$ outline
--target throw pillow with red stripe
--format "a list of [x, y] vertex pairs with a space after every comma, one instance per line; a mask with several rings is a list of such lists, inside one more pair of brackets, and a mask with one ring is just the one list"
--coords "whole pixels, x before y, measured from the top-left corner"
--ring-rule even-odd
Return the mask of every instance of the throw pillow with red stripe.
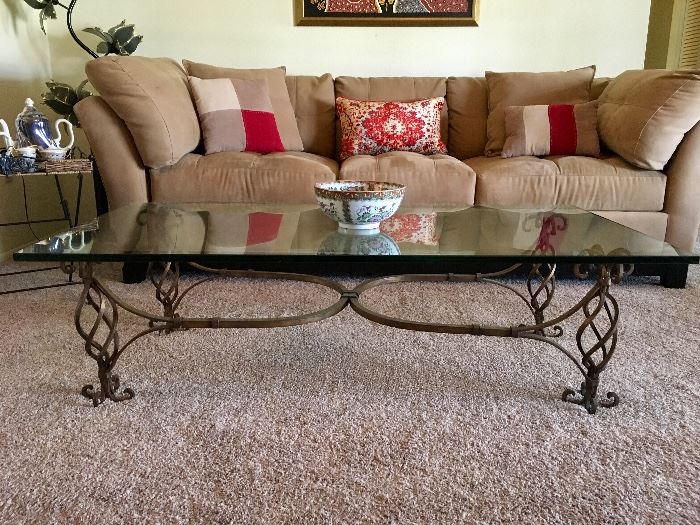
[[264, 154], [285, 151], [277, 121], [269, 94], [268, 86], [266, 80], [249, 80], [225, 78], [215, 79], [204, 79], [188, 77], [195, 103], [204, 141], [205, 155], [227, 151], [240, 152], [252, 152]]
[[501, 157], [564, 155], [599, 156], [600, 146], [597, 130], [597, 100], [589, 103], [572, 105], [568, 104], [524, 106], [512, 106], [505, 109], [506, 139]]

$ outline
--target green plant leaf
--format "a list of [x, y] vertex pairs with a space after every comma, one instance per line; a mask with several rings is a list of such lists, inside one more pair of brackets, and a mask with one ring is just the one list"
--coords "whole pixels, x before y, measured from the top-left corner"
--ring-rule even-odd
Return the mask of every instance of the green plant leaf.
[[73, 105], [78, 102], [78, 94], [72, 87], [63, 85], [59, 88], [50, 89], [48, 93], [42, 93], [42, 98], [46, 104], [49, 100], [54, 101], [57, 103], [63, 104], [71, 109]]
[[122, 45], [129, 41], [133, 37], [134, 33], [134, 24], [129, 24], [131, 25], [126, 25], [116, 30], [113, 35], [115, 41], [121, 43]]
[[44, 98], [43, 102], [46, 105], [56, 113], [61, 116], [66, 117], [73, 113], [73, 105], [70, 105], [56, 99], [48, 98]]
[[124, 26], [126, 25], [126, 20], [122, 20], [120, 23], [112, 27], [108, 30], [108, 33], [113, 36], [117, 30], [118, 30]]
[[143, 40], [143, 35], [137, 35], [123, 45], [123, 55], [130, 55], [134, 53], [136, 49]]
[[49, 91], [42, 94], [43, 103], [59, 115], [68, 119], [73, 125], [80, 126], [73, 109], [76, 103], [92, 94], [85, 87], [89, 80], [83, 80], [76, 89], [68, 84], [59, 82], [51, 81], [47, 82], [46, 84]]
[[34, 9], [42, 10], [47, 7], [47, 3], [51, 0], [24, 0], [24, 2]]
[[79, 101], [90, 96], [92, 96], [92, 92], [86, 89], [85, 88], [89, 81], [88, 79], [83, 80], [76, 89], [78, 100]]
[[46, 34], [45, 23], [44, 23], [46, 19], [55, 19], [57, 18], [55, 9], [53, 4], [49, 3], [41, 10], [39, 14], [40, 22], [40, 26], [45, 35]]
[[98, 27], [92, 28], [86, 28], [82, 30], [85, 32], [96, 36], [102, 40], [108, 43], [112, 43], [112, 35], [105, 33], [102, 29]]
[[110, 45], [106, 42], [103, 41], [97, 44], [96, 51], [97, 53], [105, 55], [109, 53], [110, 49]]

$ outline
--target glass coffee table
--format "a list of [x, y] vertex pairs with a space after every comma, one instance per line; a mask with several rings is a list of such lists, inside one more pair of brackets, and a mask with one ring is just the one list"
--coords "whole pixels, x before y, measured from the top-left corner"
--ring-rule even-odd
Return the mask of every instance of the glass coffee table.
[[[699, 256], [682, 252], [670, 245], [586, 211], [573, 209], [511, 210], [484, 208], [403, 210], [382, 224], [382, 231], [357, 234], [342, 231], [315, 206], [271, 206], [236, 204], [149, 204], [122, 207], [99, 217], [94, 223], [79, 227], [16, 252], [15, 261], [58, 261], [66, 273], [77, 271], [84, 285], [75, 314], [75, 323], [87, 354], [97, 362], [99, 386], [86, 385], [81, 392], [97, 406], [108, 399], [117, 402], [134, 398], [134, 390], [121, 387], [115, 367], [122, 353], [145, 335], [189, 329], [266, 328], [299, 325], [328, 319], [349, 307], [361, 316], [379, 324], [408, 330], [531, 339], [545, 343], [565, 354], [582, 374], [581, 389], [564, 391], [563, 400], [581, 405], [592, 415], [600, 407], [614, 407], [620, 400], [614, 391], [598, 398], [599, 379], [617, 348], [620, 307], [611, 290], [642, 263], [678, 265], [698, 264]], [[505, 326], [478, 324], [443, 324], [411, 321], [378, 313], [362, 301], [362, 294], [371, 289], [398, 283], [419, 282], [487, 282], [522, 299], [530, 313], [521, 323]], [[324, 286], [337, 293], [337, 301], [327, 308], [297, 316], [270, 318], [184, 317], [178, 312], [192, 290], [217, 276], [293, 280]], [[146, 312], [121, 299], [93, 271], [99, 262], [148, 263], [148, 275], [161, 306], [158, 312]], [[286, 267], [334, 270], [334, 263], [354, 264], [370, 273], [380, 262], [386, 267], [410, 264], [416, 273], [374, 278], [349, 289], [331, 279], [303, 272], [296, 273], [263, 270], [272, 262]], [[591, 287], [578, 302], [559, 315], [549, 316], [547, 311], [556, 291], [556, 264], [572, 264], [577, 278], [591, 281]], [[120, 309], [146, 320], [145, 328], [126, 342], [119, 338], [118, 323]], [[425, 273], [419, 270], [448, 264], [452, 267], [482, 267], [490, 270], [471, 273]], [[180, 285], [180, 273], [183, 263], [208, 275], [183, 289]], [[566, 345], [562, 322], [577, 314], [583, 316], [569, 349]], [[524, 283], [521, 288], [498, 278], [522, 272]], [[95, 321], [89, 321], [85, 310], [96, 312]]]

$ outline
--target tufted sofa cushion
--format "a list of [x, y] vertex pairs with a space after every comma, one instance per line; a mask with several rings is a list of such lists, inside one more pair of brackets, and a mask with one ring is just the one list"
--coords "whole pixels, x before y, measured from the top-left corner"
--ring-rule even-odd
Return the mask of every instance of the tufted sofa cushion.
[[403, 184], [407, 187], [403, 205], [408, 206], [433, 206], [437, 207], [468, 206], [474, 204], [474, 199], [476, 176], [472, 169], [460, 161], [448, 155], [433, 155], [427, 156], [411, 152], [392, 152], [374, 156], [365, 155], [352, 157], [342, 163], [340, 173], [340, 180], [366, 180], [389, 181]]
[[510, 208], [571, 206], [589, 210], [644, 211], [659, 211], [663, 209], [667, 176], [660, 172], [640, 169], [615, 156], [601, 159], [571, 156], [556, 156], [542, 159], [535, 157], [519, 157], [507, 159], [488, 157], [471, 158], [465, 162], [477, 173], [476, 196], [476, 205]]
[[333, 160], [304, 152], [287, 152], [264, 155], [244, 152], [224, 152], [205, 156], [189, 153], [174, 166], [151, 171], [151, 200], [158, 202], [219, 202], [242, 203], [282, 203], [315, 204], [314, 183], [337, 180], [338, 164]]

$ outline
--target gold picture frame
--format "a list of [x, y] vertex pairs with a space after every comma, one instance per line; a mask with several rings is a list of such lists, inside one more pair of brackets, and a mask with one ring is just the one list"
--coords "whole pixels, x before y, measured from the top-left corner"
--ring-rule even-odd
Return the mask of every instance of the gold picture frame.
[[[412, 27], [423, 26], [479, 26], [479, 6], [480, 0], [470, 0], [470, 12], [462, 14], [456, 13], [445, 14], [433, 13], [418, 14], [407, 16], [395, 13], [371, 14], [337, 14], [321, 13], [317, 7], [312, 6], [312, 0], [294, 0], [294, 9], [295, 25], [300, 26], [406, 26]], [[383, 0], [381, 4], [392, 5], [403, 0]]]

